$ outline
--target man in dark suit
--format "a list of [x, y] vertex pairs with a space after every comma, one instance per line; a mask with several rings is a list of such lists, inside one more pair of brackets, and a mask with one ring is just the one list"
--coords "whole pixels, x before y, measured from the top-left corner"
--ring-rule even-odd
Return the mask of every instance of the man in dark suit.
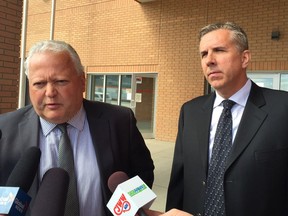
[[[222, 101], [226, 99], [232, 100], [237, 103], [231, 109], [233, 122], [232, 133], [232, 146], [226, 160], [222, 182], [225, 213], [216, 212], [211, 215], [244, 216], [269, 216], [273, 215], [282, 216], [288, 216], [288, 93], [259, 87], [247, 77], [246, 71], [250, 58], [247, 36], [241, 28], [233, 23], [228, 22], [208, 25], [200, 31], [200, 43], [199, 47], [203, 72], [206, 79], [215, 90], [212, 94], [198, 97], [184, 104], [181, 109], [178, 132], [175, 149], [171, 177], [168, 190], [167, 201], [167, 210], [174, 208], [196, 215], [208, 215], [205, 202], [207, 198], [207, 180], [209, 164], [213, 155], [213, 147], [217, 124], [222, 110]], [[182, 214], [177, 211], [178, 216]]]
[[61, 41], [44, 41], [36, 44], [31, 48], [26, 61], [26, 74], [28, 78], [30, 99], [32, 104], [13, 112], [0, 115], [0, 128], [2, 132], [2, 138], [0, 142], [0, 185], [4, 185], [21, 154], [31, 146], [38, 146], [41, 150], [41, 157], [39, 167], [39, 172], [29, 192], [33, 199], [36, 195], [38, 187], [44, 174], [48, 169], [57, 166], [58, 154], [58, 144], [61, 134], [57, 124], [68, 123], [67, 128], [73, 151], [78, 193], [80, 216], [97, 215], [110, 215], [109, 210], [105, 207], [111, 195], [107, 183], [108, 179], [115, 171], [124, 171], [130, 178], [139, 175], [151, 188], [154, 178], [153, 172], [154, 166], [150, 154], [139, 131], [136, 126], [136, 120], [132, 111], [127, 108], [99, 102], [94, 102], [83, 99], [83, 93], [85, 89], [85, 76], [79, 56], [69, 44]]

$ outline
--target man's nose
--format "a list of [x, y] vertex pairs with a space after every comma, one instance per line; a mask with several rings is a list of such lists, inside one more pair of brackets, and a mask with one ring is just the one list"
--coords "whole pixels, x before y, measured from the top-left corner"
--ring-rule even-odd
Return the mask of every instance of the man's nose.
[[208, 53], [205, 59], [205, 62], [207, 66], [214, 65], [216, 61], [215, 62], [215, 57], [213, 53]]
[[57, 91], [55, 87], [52, 83], [47, 83], [46, 88], [46, 93], [45, 91], [46, 95], [46, 96], [50, 97], [54, 97], [57, 93]]

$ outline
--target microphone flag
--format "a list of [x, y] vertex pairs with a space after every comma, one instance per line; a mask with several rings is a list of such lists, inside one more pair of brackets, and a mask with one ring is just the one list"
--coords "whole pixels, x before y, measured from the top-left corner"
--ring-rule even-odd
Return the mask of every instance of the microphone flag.
[[20, 187], [0, 187], [0, 214], [4, 214], [16, 216], [24, 216], [26, 213], [28, 207], [31, 200], [31, 197], [24, 192]]
[[136, 176], [118, 185], [112, 196], [107, 204], [108, 208], [114, 216], [135, 216], [138, 210], [143, 207], [148, 209], [152, 204], [155, 199], [156, 199], [156, 195], [143, 181], [139, 176]]

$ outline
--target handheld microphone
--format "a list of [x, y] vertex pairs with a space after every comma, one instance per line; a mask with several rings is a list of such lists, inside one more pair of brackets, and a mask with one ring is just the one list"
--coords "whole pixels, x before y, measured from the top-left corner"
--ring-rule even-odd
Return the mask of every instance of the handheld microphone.
[[32, 147], [25, 151], [24, 153], [18, 161], [7, 180], [5, 187], [0, 187], [0, 214], [7, 214], [11, 216], [24, 216], [28, 208], [31, 198], [27, 194], [32, 184], [38, 169], [41, 153], [40, 149], [36, 147]]
[[124, 172], [120, 171], [116, 171], [118, 172], [115, 172], [109, 177], [108, 182], [108, 187], [111, 192], [114, 193], [114, 192], [119, 184], [120, 184], [128, 180], [129, 180], [129, 179], [128, 175]]
[[65, 211], [66, 199], [68, 190], [69, 182], [69, 175], [64, 169], [60, 168], [51, 168], [44, 174], [43, 179], [36, 197], [31, 211], [31, 216], [63, 216]]
[[107, 206], [114, 216], [118, 216], [125, 213], [125, 216], [133, 216], [137, 213], [140, 216], [149, 216], [145, 212], [142, 207], [149, 208], [154, 200], [155, 200], [156, 196], [152, 190], [137, 176], [130, 179], [129, 178], [126, 173], [122, 172], [123, 171], [119, 171], [114, 173], [109, 177], [108, 182], [108, 186], [110, 190], [113, 194], [107, 205]]

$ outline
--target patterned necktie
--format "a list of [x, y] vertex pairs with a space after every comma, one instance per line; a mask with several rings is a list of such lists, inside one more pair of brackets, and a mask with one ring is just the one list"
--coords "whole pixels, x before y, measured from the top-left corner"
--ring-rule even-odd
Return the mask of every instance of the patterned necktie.
[[213, 149], [208, 171], [207, 184], [205, 196], [205, 202], [204, 206], [205, 216], [225, 216], [225, 208], [224, 189], [223, 185], [225, 168], [226, 168], [226, 162], [229, 155], [232, 144], [232, 120], [231, 109], [236, 102], [229, 100], [223, 100], [223, 110], [221, 115], [219, 119], [216, 131]]
[[59, 143], [59, 156], [58, 161], [59, 167], [60, 167], [66, 170], [69, 174], [70, 179], [69, 184], [66, 202], [65, 212], [65, 216], [79, 216], [79, 205], [77, 191], [77, 185], [75, 173], [74, 168], [74, 164], [72, 147], [68, 136], [67, 129], [67, 123], [63, 123], [65, 124], [60, 124], [56, 126], [61, 130], [62, 134]]

